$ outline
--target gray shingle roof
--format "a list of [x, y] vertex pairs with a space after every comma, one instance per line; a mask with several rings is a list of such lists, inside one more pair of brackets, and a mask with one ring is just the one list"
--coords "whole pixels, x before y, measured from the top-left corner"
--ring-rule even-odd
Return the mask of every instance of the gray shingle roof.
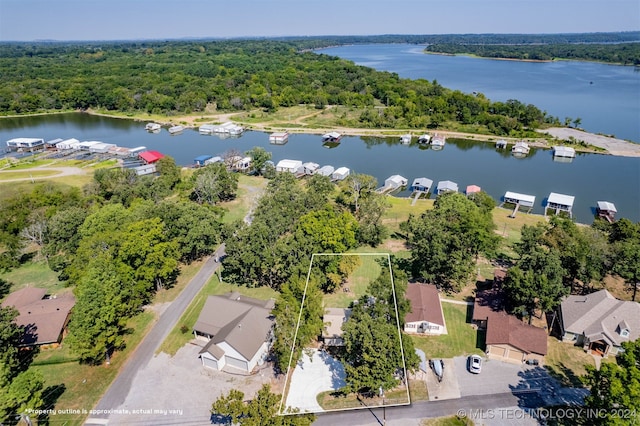
[[[640, 338], [640, 303], [616, 300], [607, 290], [601, 290], [585, 296], [569, 296], [561, 303], [561, 310], [564, 330], [576, 334], [585, 334], [591, 341], [602, 339], [619, 346], [622, 342]], [[623, 321], [629, 331], [629, 337], [621, 337], [620, 332], [620, 325]]]

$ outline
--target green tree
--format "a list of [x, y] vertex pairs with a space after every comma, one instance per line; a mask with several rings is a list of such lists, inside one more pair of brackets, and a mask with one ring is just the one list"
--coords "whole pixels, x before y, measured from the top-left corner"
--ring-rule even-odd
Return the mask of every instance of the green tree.
[[18, 348], [23, 334], [23, 330], [15, 324], [14, 320], [18, 315], [18, 311], [12, 307], [0, 307], [0, 388], [6, 387], [23, 368]]
[[272, 156], [271, 152], [266, 151], [263, 147], [254, 147], [250, 150], [245, 152], [245, 155], [252, 158], [252, 167], [255, 172], [260, 175], [263, 174], [263, 170], [267, 161], [271, 160]]
[[222, 396], [212, 404], [211, 413], [220, 420], [225, 421], [231, 424], [243, 426], [310, 426], [317, 417], [313, 414], [288, 415], [284, 416], [278, 415], [278, 407], [280, 406], [281, 396], [271, 392], [269, 385], [264, 385], [252, 400], [245, 402], [244, 397], [244, 393], [235, 389], [230, 391], [228, 395]]
[[[583, 378], [584, 383], [590, 389], [590, 393], [585, 399], [585, 407], [603, 412], [603, 415], [590, 418], [590, 424], [613, 426], [640, 425], [640, 417], [634, 414], [640, 410], [640, 340], [622, 343], [624, 352], [617, 357], [617, 363], [602, 363], [599, 370], [592, 366], [587, 366], [587, 374]], [[621, 416], [616, 413], [630, 413], [628, 415]]]
[[631, 287], [632, 297], [632, 301], [636, 300], [637, 291], [640, 284], [640, 239], [628, 239], [615, 243], [614, 248], [614, 270], [619, 276], [623, 278], [629, 287]]
[[44, 402], [43, 398], [44, 378], [40, 372], [35, 370], [27, 370], [17, 375], [9, 385], [5, 387], [0, 387], [0, 421], [4, 424], [13, 424], [17, 418], [24, 419], [29, 416], [30, 412], [42, 408]]
[[228, 201], [234, 199], [236, 196], [238, 185], [238, 174], [229, 171], [222, 162], [208, 165], [197, 170], [192, 176], [193, 190], [191, 198], [199, 203], [215, 204], [221, 201]]

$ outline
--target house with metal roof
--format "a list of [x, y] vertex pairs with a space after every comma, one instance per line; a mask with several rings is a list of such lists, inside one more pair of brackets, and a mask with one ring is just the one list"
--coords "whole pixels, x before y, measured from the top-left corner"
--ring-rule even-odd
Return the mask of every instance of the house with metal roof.
[[197, 339], [207, 341], [199, 353], [203, 366], [217, 370], [223, 370], [231, 372], [250, 373], [258, 366], [264, 364], [273, 340], [274, 318], [271, 313], [274, 303], [273, 299], [267, 301], [250, 298], [234, 292], [220, 296], [209, 296], [194, 327], [193, 332]]
[[410, 303], [410, 310], [406, 315], [404, 321], [404, 332], [415, 334], [436, 335], [447, 334], [446, 326], [443, 313], [438, 291], [435, 285], [418, 283], [409, 283], [406, 292], [406, 297]]
[[615, 355], [621, 351], [621, 344], [626, 341], [633, 341], [640, 338], [640, 303], [629, 301], [620, 301], [604, 289], [587, 295], [569, 295], [562, 302], [559, 309], [559, 323], [561, 328], [562, 340], [582, 347], [587, 352], [605, 357], [611, 354]]
[[281, 172], [296, 173], [301, 169], [303, 165], [302, 161], [296, 160], [287, 159], [283, 159], [276, 164], [276, 172]]
[[414, 191], [429, 192], [431, 189], [433, 185], [433, 180], [429, 179], [425, 177], [415, 178], [411, 186], [413, 190]]
[[614, 221], [617, 210], [614, 204], [610, 202], [606, 201], [598, 201], [596, 210], [597, 216], [606, 220], [610, 222]]

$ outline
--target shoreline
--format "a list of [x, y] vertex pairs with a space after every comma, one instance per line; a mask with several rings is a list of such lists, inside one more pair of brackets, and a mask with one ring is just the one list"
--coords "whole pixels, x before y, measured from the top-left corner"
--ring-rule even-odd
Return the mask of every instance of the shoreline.
[[[571, 137], [578, 141], [605, 150], [599, 151], [579, 146], [569, 145], [575, 148], [576, 152], [627, 157], [640, 157], [640, 144], [577, 129], [561, 127], [552, 127], [547, 129], [535, 129], [538, 133], [547, 135], [552, 138], [556, 139], [558, 144], [562, 144]], [[0, 116], [0, 118], [16, 118], [73, 113], [83, 113], [91, 115], [118, 119], [131, 120], [137, 122], [156, 122], [163, 126], [182, 125], [186, 128], [195, 129], [204, 123], [232, 121], [234, 116], [248, 113], [244, 111], [227, 113], [212, 113], [171, 117], [161, 116], [153, 116], [145, 117], [139, 114], [127, 116], [121, 114], [100, 112], [92, 109], [77, 111], [58, 111]], [[383, 129], [353, 128], [338, 126], [328, 126], [324, 128], [308, 128], [302, 123], [295, 123], [299, 126], [283, 126], [276, 122], [248, 123], [239, 120], [234, 122], [243, 126], [248, 130], [264, 132], [285, 131], [290, 133], [323, 134], [329, 131], [337, 131], [347, 136], [392, 137], [399, 137], [404, 134], [409, 133], [416, 135], [424, 131], [416, 129]], [[532, 147], [544, 149], [552, 149], [554, 142], [544, 137], [536, 138], [519, 138], [444, 130], [439, 129], [435, 132], [451, 138], [457, 138], [484, 143], [488, 143], [503, 139], [510, 143], [525, 141]], [[300, 116], [298, 120], [306, 118]]]

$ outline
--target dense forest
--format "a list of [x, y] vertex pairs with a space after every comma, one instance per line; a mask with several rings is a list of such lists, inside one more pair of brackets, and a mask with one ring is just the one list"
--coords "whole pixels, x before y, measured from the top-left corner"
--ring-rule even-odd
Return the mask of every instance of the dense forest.
[[524, 60], [541, 60], [545, 61], [557, 59], [580, 60], [596, 61], [629, 65], [640, 65], [640, 43], [604, 44], [494, 44], [444, 43], [429, 44], [425, 49], [426, 52], [452, 54], [470, 54], [490, 58], [502, 58]]
[[335, 57], [302, 50], [308, 45], [303, 42], [263, 40], [253, 41], [234, 40], [215, 42], [160, 42], [81, 44], [0, 44], [0, 72], [3, 76], [3, 85], [0, 89], [0, 114], [19, 114], [43, 111], [97, 108], [116, 111], [139, 112], [173, 115], [215, 110], [230, 111], [252, 110], [258, 108], [268, 111], [283, 107], [305, 104], [321, 109], [328, 105], [340, 105], [356, 108], [361, 112], [354, 118], [345, 117], [341, 125], [350, 127], [377, 128], [388, 127], [437, 128], [451, 122], [473, 125], [495, 134], [504, 135], [514, 134], [526, 128], [536, 128], [546, 123], [559, 124], [558, 120], [535, 107], [515, 100], [493, 103], [481, 94], [474, 95], [446, 89], [435, 81], [400, 79], [396, 73], [381, 72]]

